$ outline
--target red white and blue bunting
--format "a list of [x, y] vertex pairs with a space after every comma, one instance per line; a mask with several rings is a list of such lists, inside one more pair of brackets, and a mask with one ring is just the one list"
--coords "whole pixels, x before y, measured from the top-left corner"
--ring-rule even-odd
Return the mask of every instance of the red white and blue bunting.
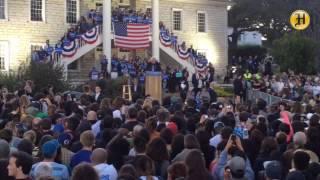
[[189, 54], [188, 49], [183, 49], [181, 45], [177, 45], [177, 53], [178, 55], [181, 59], [186, 60], [189, 58]]
[[97, 26], [93, 28], [85, 33], [81, 35], [81, 39], [88, 44], [94, 44], [97, 40], [99, 35], [98, 31], [98, 27]]
[[[78, 48], [80, 48], [81, 44], [94, 44], [98, 39], [100, 33], [99, 29], [99, 25], [98, 25], [87, 31], [87, 32], [78, 36], [80, 37], [78, 40], [78, 38], [72, 41], [68, 42], [63, 42], [61, 46], [61, 48], [56, 48], [55, 52], [58, 54], [62, 54], [63, 57], [67, 57], [70, 58], [74, 56], [77, 52]], [[79, 42], [81, 41], [85, 42], [83, 43]]]
[[208, 68], [208, 60], [206, 58], [202, 57], [195, 57], [194, 60], [194, 65], [196, 69], [199, 73], [206, 73]]
[[[187, 49], [182, 48], [182, 46], [180, 45], [176, 45], [176, 48], [174, 49], [179, 57], [180, 58], [183, 60], [191, 59], [193, 65], [199, 74], [206, 74], [208, 69], [208, 61], [205, 57], [199, 56], [201, 57], [190, 55], [190, 54]], [[160, 41], [161, 44], [166, 47], [171, 47], [172, 45], [171, 36], [166, 33], [162, 32], [161, 32], [159, 37]]]
[[172, 44], [171, 39], [170, 35], [169, 37], [166, 33], [160, 33], [160, 41], [162, 45], [166, 47], [170, 47]]
[[75, 40], [74, 41], [68, 42], [63, 43], [62, 48], [62, 55], [65, 57], [72, 57], [76, 54], [77, 50], [77, 44]]

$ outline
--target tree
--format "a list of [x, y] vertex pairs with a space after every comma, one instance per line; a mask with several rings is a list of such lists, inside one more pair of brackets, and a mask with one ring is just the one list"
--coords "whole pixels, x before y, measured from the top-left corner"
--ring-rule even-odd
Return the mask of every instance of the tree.
[[268, 40], [270, 42], [280, 37], [285, 33], [291, 31], [288, 19], [289, 19], [293, 6], [292, 1], [296, 0], [233, 0], [234, 4], [228, 14], [228, 19], [229, 27], [232, 27], [233, 33], [228, 37], [232, 37], [230, 43], [231, 48], [237, 47], [237, 41], [242, 32], [247, 31], [258, 31], [265, 36]]
[[26, 80], [31, 80], [34, 82], [36, 91], [39, 91], [43, 89], [48, 87], [48, 85], [52, 85], [54, 87], [56, 91], [64, 91], [68, 87], [67, 83], [64, 79], [64, 77], [63, 66], [55, 65], [51, 63], [40, 63], [34, 62], [32, 61], [28, 67], [27, 66], [25, 77]]
[[292, 34], [287, 34], [282, 38], [274, 41], [273, 45], [272, 52], [271, 52], [274, 57], [276, 61], [280, 66], [281, 71], [285, 71], [290, 69], [297, 73], [303, 73], [312, 74], [316, 72], [316, 57], [318, 45], [314, 40], [307, 37], [303, 36], [299, 33], [290, 33]]

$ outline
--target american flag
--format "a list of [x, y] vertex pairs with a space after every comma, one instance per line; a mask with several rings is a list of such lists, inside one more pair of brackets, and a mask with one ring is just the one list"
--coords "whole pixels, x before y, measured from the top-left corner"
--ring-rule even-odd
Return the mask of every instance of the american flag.
[[115, 22], [114, 25], [115, 39], [114, 37], [115, 42], [115, 46], [119, 48], [132, 49], [144, 49], [149, 47], [150, 46], [149, 41], [150, 29], [150, 25], [148, 24], [124, 23], [126, 22]]

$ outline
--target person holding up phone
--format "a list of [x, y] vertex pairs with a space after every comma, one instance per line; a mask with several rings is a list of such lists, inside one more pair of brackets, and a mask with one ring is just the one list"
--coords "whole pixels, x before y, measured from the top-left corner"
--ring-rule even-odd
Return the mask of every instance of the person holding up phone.
[[[253, 171], [249, 160], [245, 155], [244, 151], [240, 138], [233, 134], [229, 137], [229, 139], [223, 151], [221, 152], [220, 156], [215, 173], [219, 180], [240, 179], [254, 180], [254, 173]], [[229, 158], [228, 160], [228, 155], [233, 157]], [[228, 154], [232, 152], [234, 153], [230, 154]]]

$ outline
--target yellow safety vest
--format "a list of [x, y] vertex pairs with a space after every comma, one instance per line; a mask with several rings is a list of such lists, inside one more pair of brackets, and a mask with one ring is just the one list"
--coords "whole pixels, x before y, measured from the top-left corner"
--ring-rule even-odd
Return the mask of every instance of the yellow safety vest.
[[259, 80], [261, 79], [261, 76], [259, 74], [255, 74], [256, 79]]
[[245, 73], [244, 76], [245, 81], [246, 80], [250, 80], [252, 78], [252, 74], [250, 73]]

